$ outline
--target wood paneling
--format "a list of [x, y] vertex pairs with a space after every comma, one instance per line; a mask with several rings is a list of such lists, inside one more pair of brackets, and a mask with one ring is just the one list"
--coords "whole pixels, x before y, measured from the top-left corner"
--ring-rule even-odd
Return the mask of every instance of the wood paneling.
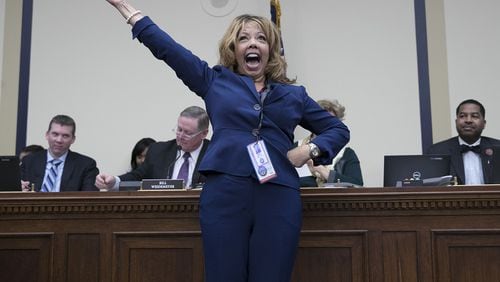
[[53, 269], [52, 265], [53, 259], [53, 233], [0, 233], [0, 281], [18, 282], [41, 281], [52, 281], [52, 277]]
[[116, 277], [115, 281], [128, 281], [132, 282], [141, 281], [177, 281], [181, 282], [196, 281], [203, 281], [203, 272], [201, 238], [200, 232], [165, 232], [145, 233], [141, 232], [131, 233], [121, 233], [114, 234], [115, 253], [116, 263], [113, 268], [116, 270]]
[[66, 264], [64, 267], [67, 271], [67, 281], [80, 281], [84, 282], [95, 281], [99, 281], [100, 245], [100, 238], [99, 234], [68, 234], [67, 239], [67, 259], [65, 260]]
[[357, 282], [366, 281], [367, 277], [367, 231], [344, 231], [324, 230], [322, 231], [306, 231], [302, 232], [297, 257], [295, 264], [292, 281], [296, 282], [309, 281], [352, 281]]
[[397, 281], [415, 282], [418, 281], [418, 276], [417, 272], [418, 266], [417, 260], [418, 256], [417, 249], [417, 237], [415, 232], [382, 232], [382, 250], [384, 281], [388, 282]]
[[[292, 281], [299, 282], [333, 281], [340, 282], [393, 282], [400, 281], [473, 282], [500, 281], [500, 185], [478, 187], [450, 187], [390, 189], [383, 188], [343, 189], [306, 189], [302, 190], [303, 208], [303, 226]], [[46, 193], [0, 193], [0, 281], [117, 281], [176, 281], [203, 282], [203, 256], [198, 214], [199, 191], [147, 191], [141, 192], [96, 193], [84, 192]]]
[[436, 275], [439, 281], [462, 282], [481, 282], [500, 281], [500, 230], [449, 230], [445, 231], [433, 231], [435, 255], [436, 256], [435, 263]]

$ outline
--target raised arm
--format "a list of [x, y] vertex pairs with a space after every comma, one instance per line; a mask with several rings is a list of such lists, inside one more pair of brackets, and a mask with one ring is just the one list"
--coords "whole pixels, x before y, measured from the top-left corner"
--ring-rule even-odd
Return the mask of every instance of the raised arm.
[[127, 2], [124, 0], [105, 0], [117, 9], [124, 18], [125, 19], [127, 24], [129, 24], [133, 26], [136, 22], [142, 18], [143, 18], [141, 11], [136, 9]]

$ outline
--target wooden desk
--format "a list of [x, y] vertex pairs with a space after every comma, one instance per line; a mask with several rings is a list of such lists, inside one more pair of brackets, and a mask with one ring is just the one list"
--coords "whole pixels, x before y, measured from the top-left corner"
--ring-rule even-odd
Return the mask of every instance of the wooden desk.
[[[300, 244], [292, 280], [297, 282], [340, 281], [424, 281], [483, 282], [500, 281], [500, 185], [477, 187], [421, 188], [389, 189], [380, 188], [346, 189], [302, 189], [304, 218]], [[198, 216], [199, 191], [182, 191], [152, 192], [132, 192], [14, 193], [0, 193], [0, 281], [149, 281], [203, 281], [203, 258]]]

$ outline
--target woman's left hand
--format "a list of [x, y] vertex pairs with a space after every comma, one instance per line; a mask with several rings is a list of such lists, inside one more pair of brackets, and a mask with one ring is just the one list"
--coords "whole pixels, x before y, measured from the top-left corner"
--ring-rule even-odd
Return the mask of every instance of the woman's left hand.
[[296, 167], [300, 167], [304, 165], [310, 158], [309, 153], [309, 147], [306, 143], [306, 145], [302, 145], [295, 148], [289, 151], [288, 150], [287, 156], [290, 162]]

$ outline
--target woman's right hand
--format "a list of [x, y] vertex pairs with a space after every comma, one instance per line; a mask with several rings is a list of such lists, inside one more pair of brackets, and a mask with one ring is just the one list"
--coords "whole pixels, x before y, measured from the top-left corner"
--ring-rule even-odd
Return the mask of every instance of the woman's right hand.
[[132, 26], [139, 20], [143, 17], [140, 10], [138, 10], [124, 0], [105, 0], [109, 3], [116, 8], [119, 12], [126, 20], [127, 24], [131, 24]]
[[107, 2], [114, 6], [118, 5], [120, 3], [125, 1], [123, 0], [106, 0]]

